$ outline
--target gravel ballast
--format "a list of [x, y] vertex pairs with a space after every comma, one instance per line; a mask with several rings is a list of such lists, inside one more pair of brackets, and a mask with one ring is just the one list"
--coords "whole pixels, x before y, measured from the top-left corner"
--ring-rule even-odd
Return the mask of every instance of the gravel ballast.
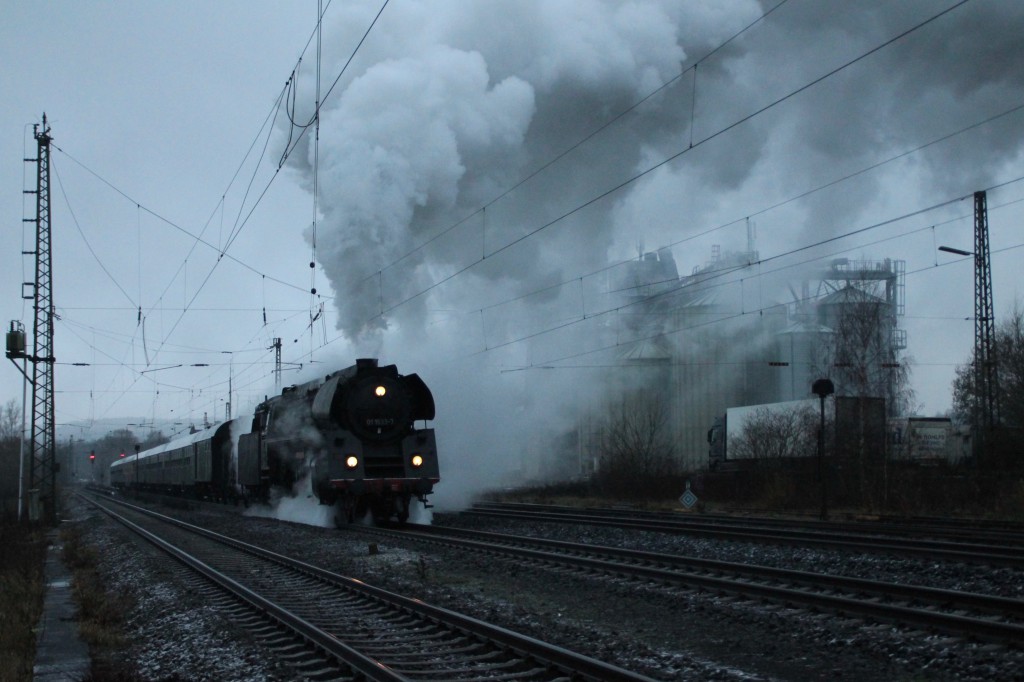
[[[521, 632], [659, 679], [758, 680], [858, 679], [1019, 680], [1024, 666], [1023, 649], [975, 642], [772, 604], [525, 564], [508, 559], [408, 541], [385, 540], [358, 533], [215, 511], [166, 513], [342, 574]], [[131, 594], [133, 603], [124, 617], [131, 643], [121, 659], [144, 680], [272, 680], [292, 678], [256, 640], [198, 597], [185, 571], [100, 513], [76, 506], [75, 519], [86, 543], [98, 548], [99, 570], [112, 594]], [[1024, 592], [1024, 576], [1017, 570], [690, 538], [683, 536], [536, 522], [513, 522], [438, 514], [433, 523], [725, 560], [1020, 597]]]

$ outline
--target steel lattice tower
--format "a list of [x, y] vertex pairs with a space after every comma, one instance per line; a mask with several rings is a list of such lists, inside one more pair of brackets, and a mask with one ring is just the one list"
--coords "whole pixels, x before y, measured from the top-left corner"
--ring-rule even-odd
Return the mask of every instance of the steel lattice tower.
[[56, 523], [57, 502], [56, 495], [56, 449], [54, 395], [54, 356], [53, 333], [54, 308], [52, 292], [50, 173], [50, 133], [44, 113], [41, 131], [38, 123], [33, 127], [38, 149], [37, 155], [36, 213], [34, 220], [36, 227], [34, 302], [34, 336], [32, 390], [32, 432], [30, 447], [29, 491], [37, 490], [45, 520]]
[[975, 273], [975, 356], [974, 376], [976, 399], [975, 427], [979, 429], [977, 436], [986, 437], [981, 433], [989, 431], [999, 423], [999, 394], [995, 336], [995, 329], [986, 191], [979, 191], [974, 193], [975, 217], [975, 236], [974, 251]]

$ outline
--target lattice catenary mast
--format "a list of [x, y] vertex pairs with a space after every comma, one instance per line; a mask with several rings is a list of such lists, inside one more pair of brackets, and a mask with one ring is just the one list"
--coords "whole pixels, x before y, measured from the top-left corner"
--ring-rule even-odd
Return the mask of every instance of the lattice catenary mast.
[[974, 192], [975, 224], [974, 259], [975, 265], [975, 357], [974, 376], [977, 413], [975, 417], [976, 437], [984, 433], [983, 439], [999, 422], [999, 395], [995, 335], [995, 329], [986, 191]]
[[36, 490], [44, 518], [51, 523], [55, 523], [57, 510], [56, 487], [57, 464], [56, 459], [54, 390], [54, 311], [52, 281], [50, 177], [50, 132], [44, 112], [41, 129], [37, 123], [34, 127], [34, 136], [37, 142], [37, 158], [25, 161], [37, 163], [37, 181], [35, 190], [24, 190], [36, 196], [36, 214], [34, 219], [24, 219], [36, 225], [36, 249], [23, 255], [35, 255], [35, 281], [23, 284], [34, 289], [33, 296], [22, 296], [34, 299], [34, 343], [32, 360], [32, 433], [30, 443], [29, 494]]

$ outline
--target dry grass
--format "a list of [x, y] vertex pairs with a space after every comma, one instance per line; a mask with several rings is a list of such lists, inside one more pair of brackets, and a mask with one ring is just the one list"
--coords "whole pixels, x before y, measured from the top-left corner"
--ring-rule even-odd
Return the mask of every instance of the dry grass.
[[123, 617], [133, 606], [131, 595], [125, 594], [111, 594], [106, 591], [104, 578], [97, 571], [97, 551], [82, 541], [80, 527], [74, 524], [62, 528], [63, 560], [72, 573], [72, 585], [74, 598], [79, 610], [79, 634], [89, 646], [92, 661], [91, 680], [108, 680], [120, 682], [128, 682], [136, 678], [126, 666], [116, 662], [118, 652], [126, 646]]
[[47, 545], [44, 528], [12, 523], [0, 525], [0, 623], [4, 623], [0, 630], [0, 680], [15, 682], [31, 680], [35, 654], [35, 628], [41, 615], [44, 590], [43, 570]]

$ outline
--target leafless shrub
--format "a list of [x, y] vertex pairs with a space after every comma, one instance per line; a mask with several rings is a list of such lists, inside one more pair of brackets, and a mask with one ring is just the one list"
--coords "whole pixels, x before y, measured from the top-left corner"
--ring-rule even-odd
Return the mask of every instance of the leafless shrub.
[[728, 446], [731, 459], [755, 460], [760, 464], [771, 467], [791, 458], [812, 456], [816, 452], [819, 417], [809, 404], [784, 410], [771, 410], [767, 407], [758, 409], [748, 419], [739, 434], [730, 439]]
[[625, 393], [619, 401], [608, 406], [599, 441], [599, 468], [594, 481], [597, 488], [605, 493], [626, 497], [645, 497], [661, 492], [661, 488], [675, 485], [674, 476], [677, 469], [675, 450], [670, 430], [670, 415], [666, 403], [643, 391]]
[[[1010, 315], [997, 324], [994, 342], [997, 380], [996, 397], [999, 421], [997, 432], [986, 436], [992, 439], [992, 455], [986, 465], [1002, 469], [1023, 468], [1022, 459], [1019, 454], [1024, 436], [1024, 309], [1017, 301]], [[963, 423], [972, 424], [980, 421], [981, 404], [980, 389], [976, 386], [975, 363], [978, 359], [973, 356], [963, 365], [958, 366], [953, 384], [953, 415]]]

